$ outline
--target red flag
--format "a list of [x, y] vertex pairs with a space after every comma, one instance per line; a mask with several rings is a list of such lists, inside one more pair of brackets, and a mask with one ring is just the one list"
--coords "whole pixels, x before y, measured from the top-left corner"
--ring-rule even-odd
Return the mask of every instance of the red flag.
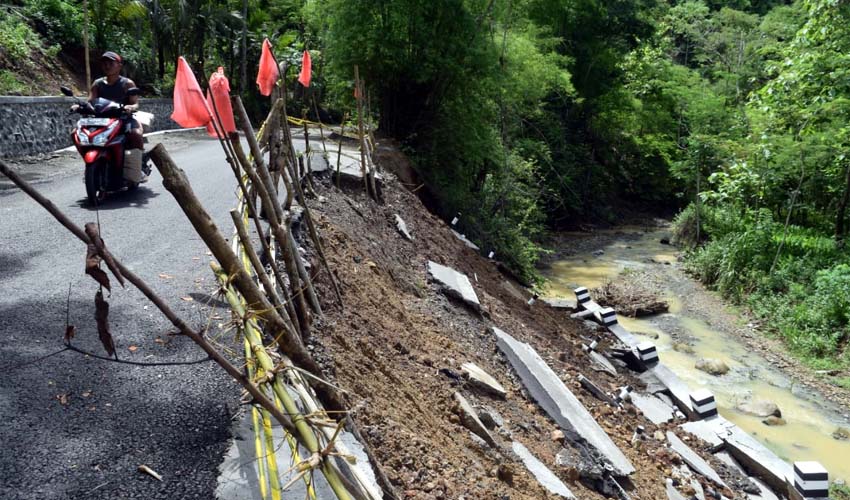
[[305, 50], [302, 57], [302, 66], [301, 71], [299, 75], [298, 80], [305, 88], [310, 86], [312, 66], [311, 62], [311, 58], [309, 52]]
[[267, 96], [271, 95], [274, 86], [280, 76], [278, 67], [276, 63], [271, 49], [271, 45], [268, 39], [264, 39], [262, 46], [261, 56], [259, 64], [259, 68], [256, 82], [262, 95]]
[[186, 128], [204, 126], [210, 121], [211, 116], [202, 91], [186, 60], [182, 56], [178, 58], [173, 100], [174, 111], [170, 117], [182, 127]]
[[[236, 131], [236, 128], [229, 94], [230, 90], [229, 82], [224, 73], [223, 67], [219, 67], [217, 71], [211, 74], [209, 82], [209, 86], [207, 94], [207, 104], [213, 114], [218, 113], [216, 123], [221, 133], [225, 134]], [[218, 137], [212, 121], [207, 124], [208, 134], [212, 137]]]

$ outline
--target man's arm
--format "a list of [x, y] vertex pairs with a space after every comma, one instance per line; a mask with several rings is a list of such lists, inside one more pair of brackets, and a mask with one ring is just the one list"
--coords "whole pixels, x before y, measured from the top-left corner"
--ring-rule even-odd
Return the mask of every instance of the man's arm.
[[95, 100], [99, 97], [98, 92], [97, 80], [95, 80], [92, 84], [89, 91], [89, 96], [88, 101], [93, 104]]
[[[139, 109], [138, 102], [138, 95], [128, 96], [126, 101], [125, 109], [129, 111], [135, 111]], [[136, 86], [134, 82], [131, 79], [127, 78], [124, 87], [125, 91]]]

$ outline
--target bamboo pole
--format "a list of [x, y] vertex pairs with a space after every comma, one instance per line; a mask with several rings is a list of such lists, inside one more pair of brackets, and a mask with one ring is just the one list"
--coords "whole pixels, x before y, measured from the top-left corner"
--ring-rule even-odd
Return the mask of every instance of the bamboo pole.
[[229, 212], [232, 219], [240, 242], [255, 271], [260, 282], [273, 305], [279, 310], [283, 309], [281, 300], [275, 290], [266, 271], [253, 247], [250, 237], [247, 232], [241, 214], [235, 208]]
[[[286, 354], [297, 364], [318, 377], [323, 375], [320, 367], [305, 348], [298, 335], [271, 304], [244, 270], [220, 233], [216, 226], [195, 195], [184, 172], [175, 165], [163, 146], [159, 144], [151, 152], [151, 157], [163, 177], [163, 185], [174, 197], [198, 233], [227, 272], [235, 286], [246, 299], [254, 312], [265, 320], [280, 348]], [[327, 409], [343, 411], [344, 407], [341, 397], [334, 388], [314, 380], [311, 383]]]
[[[278, 227], [285, 221], [282, 209], [272, 185], [272, 181], [256, 142], [253, 138], [253, 130], [244, 107], [239, 96], [234, 96], [232, 100], [233, 104], [241, 118], [243, 130], [248, 137], [248, 142], [252, 152], [259, 176], [260, 184], [264, 184], [268, 199], [263, 198], [264, 204], [268, 202], [273, 205]], [[312, 307], [317, 313], [321, 315], [321, 308], [311, 280], [305, 272], [299, 275], [290, 274], [290, 278], [294, 284], [299, 282], [299, 276]], [[296, 265], [295, 270], [300, 263], [300, 257], [297, 253], [296, 247], [291, 245], [289, 238], [277, 239], [287, 260], [293, 260]], [[309, 337], [309, 315], [303, 305], [299, 302], [298, 309], [302, 315], [302, 334]], [[303, 297], [296, 294], [296, 301], [302, 301]]]
[[363, 123], [362, 88], [361, 90], [359, 75], [359, 68], [356, 64], [354, 67], [355, 79], [355, 87], [358, 118], [358, 136], [360, 144], [360, 152], [361, 174], [363, 178], [364, 185], [367, 195], [371, 195], [367, 172], [367, 166], [365, 156], [365, 149]]
[[[293, 303], [293, 297], [297, 292], [298, 285], [290, 279], [292, 291], [291, 295], [286, 293], [287, 288], [284, 282], [276, 263], [273, 262], [271, 267], [281, 293], [285, 294], [284, 301], [290, 320], [299, 332], [302, 331], [298, 314]], [[238, 134], [231, 134], [230, 141], [236, 154], [237, 159], [241, 162], [246, 172], [253, 183], [255, 192], [262, 199], [265, 197], [259, 191], [265, 191], [265, 186], [263, 185], [241, 147]], [[272, 256], [271, 248], [265, 237], [261, 236], [261, 244], [266, 255]], [[273, 236], [276, 232], [274, 221], [279, 223], [273, 210], [270, 214], [270, 229]], [[254, 219], [258, 229], [258, 233], [261, 234], [261, 226], [259, 222], [259, 218], [255, 215]], [[278, 236], [274, 236], [276, 242]]]
[[[278, 218], [277, 211], [272, 209], [267, 211], [271, 232], [283, 252], [284, 261], [292, 292], [291, 296], [294, 300], [295, 304], [294, 312], [297, 316], [302, 338], [309, 337], [310, 329], [310, 318], [303, 296], [303, 291], [308, 289], [305, 284], [301, 284], [302, 278], [297, 266], [299, 256], [295, 255], [295, 247], [291, 245], [287, 230], [283, 227], [284, 221]], [[269, 207], [276, 204], [268, 188], [263, 182], [253, 166], [247, 160], [244, 167], [251, 178], [264, 205]], [[244, 153], [240, 156], [244, 157]]]
[[306, 202], [304, 194], [299, 183], [296, 182], [294, 186], [300, 202], [304, 210], [304, 217], [307, 223], [308, 230], [325, 269], [334, 288], [340, 307], [344, 309], [344, 304], [340, 287], [333, 274], [330, 268], [315, 226], [310, 209]]
[[351, 498], [348, 491], [343, 485], [337, 472], [327, 456], [323, 454], [318, 441], [307, 419], [300, 411], [284, 385], [280, 377], [276, 376], [277, 370], [271, 358], [266, 351], [257, 324], [247, 312], [233, 288], [229, 286], [230, 276], [217, 264], [211, 261], [211, 266], [223, 288], [229, 305], [240, 318], [244, 318], [243, 325], [246, 340], [251, 344], [251, 351], [260, 366], [269, 376], [274, 394], [282, 403], [285, 411], [291, 418], [300, 441], [311, 454], [321, 460], [321, 470], [332, 489], [340, 500], [347, 500]]

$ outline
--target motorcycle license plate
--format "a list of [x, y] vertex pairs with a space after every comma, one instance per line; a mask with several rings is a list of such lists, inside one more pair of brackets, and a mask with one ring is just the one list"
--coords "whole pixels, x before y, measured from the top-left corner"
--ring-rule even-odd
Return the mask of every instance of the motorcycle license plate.
[[109, 125], [110, 120], [109, 118], [83, 118], [79, 120], [79, 126], [96, 126], [100, 127]]

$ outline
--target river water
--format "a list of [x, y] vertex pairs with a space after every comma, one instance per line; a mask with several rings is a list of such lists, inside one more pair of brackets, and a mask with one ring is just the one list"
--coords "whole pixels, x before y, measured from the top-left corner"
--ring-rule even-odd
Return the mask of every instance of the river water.
[[[655, 343], [662, 361], [693, 389], [705, 387], [714, 393], [721, 414], [755, 437], [786, 461], [816, 460], [825, 465], [832, 479], [850, 480], [850, 441], [833, 439], [832, 434], [838, 427], [848, 428], [848, 411], [823, 402], [823, 398], [792, 379], [749, 348], [721, 321], [714, 322], [697, 303], [709, 293], [696, 286], [678, 269], [676, 248], [659, 243], [665, 233], [661, 230], [644, 231], [637, 228], [621, 228], [616, 231], [595, 236], [576, 234], [574, 238], [598, 238], [606, 244], [593, 248], [586, 243], [579, 248], [591, 248], [586, 252], [551, 262], [542, 272], [550, 281], [545, 295], [573, 299], [576, 286], [597, 287], [625, 272], [648, 270], [653, 275], [660, 275], [661, 288], [658, 292], [670, 302], [669, 312], [639, 319], [618, 317], [620, 324], [630, 331]], [[787, 424], [780, 426], [768, 426], [762, 423], [763, 418], [747, 415], [735, 409], [738, 403], [749, 399], [770, 401], [778, 405]], [[731, 368], [726, 375], [714, 376], [696, 369], [694, 364], [701, 358], [712, 358], [724, 361]], [[693, 352], [680, 352], [682, 343], [691, 345]]]

